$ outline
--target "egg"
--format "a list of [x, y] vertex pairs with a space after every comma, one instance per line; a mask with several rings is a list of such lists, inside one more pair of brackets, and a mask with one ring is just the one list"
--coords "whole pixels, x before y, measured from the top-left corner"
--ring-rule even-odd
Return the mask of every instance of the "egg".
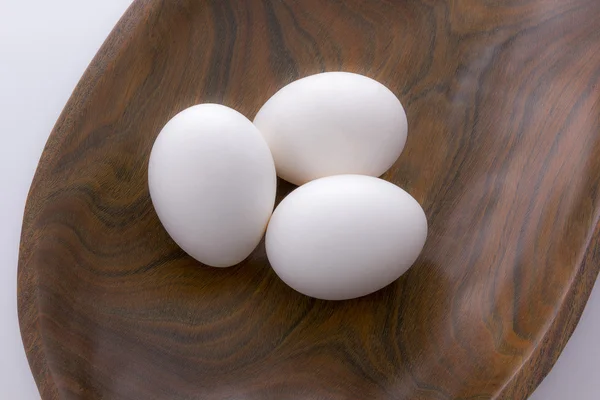
[[148, 181], [151, 199], [159, 219], [168, 233], [181, 248], [203, 264], [216, 267], [228, 267], [241, 262], [251, 253], [261, 240], [274, 207], [276, 188], [276, 174], [273, 160], [266, 142], [251, 121], [236, 111], [224, 106], [213, 104], [203, 104], [188, 108], [171, 119], [160, 132], [153, 146], [149, 160]]
[[267, 230], [265, 243], [268, 259], [273, 269], [284, 282], [295, 290], [308, 296], [328, 300], [342, 300], [363, 296], [379, 290], [397, 279], [410, 268], [421, 252], [427, 237], [427, 222], [425, 214], [418, 202], [405, 191], [393, 184], [378, 178], [355, 175], [340, 175], [315, 180], [295, 190], [282, 201], [273, 213]]
[[357, 174], [373, 176], [380, 176], [392, 166], [403, 150], [407, 137], [407, 119], [403, 106], [395, 95], [381, 83], [362, 75], [344, 72], [328, 72], [302, 78], [284, 87], [272, 96], [257, 113], [254, 122], [265, 138], [272, 152], [278, 176], [285, 180], [297, 185], [322, 177], [343, 174]]

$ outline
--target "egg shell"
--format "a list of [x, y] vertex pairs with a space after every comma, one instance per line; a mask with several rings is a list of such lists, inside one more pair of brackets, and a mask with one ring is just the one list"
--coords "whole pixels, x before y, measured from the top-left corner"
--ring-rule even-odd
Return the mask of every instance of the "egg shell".
[[318, 178], [341, 174], [356, 174], [379, 176], [386, 172], [400, 156], [406, 142], [408, 125], [405, 111], [397, 97], [384, 85], [370, 78], [358, 74], [343, 72], [328, 72], [302, 78], [284, 87], [272, 96], [257, 113], [254, 122], [265, 138], [272, 152], [278, 176], [292, 183], [299, 185]]
[[236, 111], [224, 106], [213, 104], [203, 104], [191, 107], [179, 113], [168, 122], [157, 137], [150, 156], [148, 175], [151, 199], [160, 220], [169, 234], [180, 247], [197, 260], [209, 266], [226, 267], [234, 265], [244, 260], [260, 242], [274, 207], [276, 188], [276, 176], [273, 159], [265, 141], [252, 122]]
[[282, 201], [273, 213], [266, 234], [266, 250], [270, 264], [280, 278], [292, 288], [308, 296], [329, 300], [343, 300], [367, 295], [384, 287], [399, 278], [415, 261], [423, 248], [427, 234], [427, 221], [424, 211], [415, 199], [399, 187], [381, 179], [355, 175], [341, 175], [315, 180], [295, 190]]

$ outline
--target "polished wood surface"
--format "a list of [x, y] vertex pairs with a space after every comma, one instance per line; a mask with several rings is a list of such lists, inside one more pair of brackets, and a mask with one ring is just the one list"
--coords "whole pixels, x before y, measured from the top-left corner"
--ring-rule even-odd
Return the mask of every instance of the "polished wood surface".
[[[181, 0], [177, 1], [137, 0], [126, 13], [91, 64], [57, 122], [40, 161], [26, 207], [19, 261], [19, 315], [26, 351], [43, 399], [378, 399], [525, 399], [550, 369], [574, 328], [600, 268], [600, 28], [600, 3], [596, 0], [413, 0]], [[263, 244], [241, 265], [225, 270], [203, 267], [182, 252], [162, 229], [149, 199], [146, 177], [151, 144], [167, 120], [185, 107], [202, 102], [218, 102], [235, 108], [250, 118], [273, 93], [291, 80], [331, 69], [358, 72], [380, 80], [394, 91], [406, 107], [410, 133], [404, 154], [384, 177], [407, 190], [423, 205], [431, 228], [424, 251], [414, 267], [394, 284], [368, 297], [342, 302], [319, 301], [302, 296], [283, 284], [268, 266]], [[280, 181], [279, 199], [293, 187]]]

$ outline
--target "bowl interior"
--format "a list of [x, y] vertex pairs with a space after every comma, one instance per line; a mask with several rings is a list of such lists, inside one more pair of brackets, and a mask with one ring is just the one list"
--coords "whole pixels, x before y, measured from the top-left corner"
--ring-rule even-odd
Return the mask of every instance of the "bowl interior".
[[[97, 55], [62, 114], [44, 152], [27, 204], [20, 258], [20, 319], [31, 366], [45, 398], [126, 399], [444, 399], [525, 398], [550, 366], [534, 373], [523, 368], [563, 309], [576, 283], [597, 273], [597, 263], [585, 263], [588, 247], [596, 241], [600, 152], [598, 86], [600, 59], [599, 2], [530, 0], [526, 2], [321, 0], [175, 1], [136, 1]], [[203, 102], [223, 103], [252, 118], [264, 102], [285, 84], [313, 73], [338, 70], [357, 72], [381, 81], [401, 99], [408, 113], [409, 137], [399, 161], [383, 177], [408, 191], [422, 204], [429, 221], [429, 238], [418, 262], [399, 281], [369, 296], [345, 302], [318, 301], [296, 293], [281, 282], [268, 266], [263, 243], [244, 263], [226, 270], [204, 267], [183, 253], [170, 239], [157, 219], [147, 192], [147, 162], [153, 141], [166, 121], [186, 107]], [[294, 187], [280, 181], [278, 200]]]

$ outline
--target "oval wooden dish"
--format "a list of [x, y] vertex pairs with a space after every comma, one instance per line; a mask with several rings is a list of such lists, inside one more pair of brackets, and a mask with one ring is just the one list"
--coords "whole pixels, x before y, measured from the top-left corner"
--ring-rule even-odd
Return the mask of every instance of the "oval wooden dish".
[[[525, 399], [550, 369], [577, 323], [600, 266], [600, 30], [600, 3], [596, 0], [479, 1], [321, 0], [175, 1], [137, 0], [125, 14], [94, 59], [65, 108], [48, 141], [32, 185], [25, 212], [19, 262], [19, 317], [27, 355], [43, 399], [223, 399]], [[263, 244], [243, 263], [227, 270], [204, 267], [187, 256], [170, 240], [153, 210], [147, 187], [147, 162], [154, 139], [171, 116], [195, 103], [216, 102], [233, 107], [252, 119], [261, 105], [279, 88], [297, 78], [332, 69], [358, 72], [379, 80], [394, 91], [406, 107], [410, 127], [406, 150], [384, 178], [408, 190], [424, 207], [431, 227], [425, 250], [411, 270], [391, 286], [364, 298], [340, 302], [318, 301], [296, 293], [281, 282], [268, 266]], [[280, 181], [279, 198], [293, 188]]]

